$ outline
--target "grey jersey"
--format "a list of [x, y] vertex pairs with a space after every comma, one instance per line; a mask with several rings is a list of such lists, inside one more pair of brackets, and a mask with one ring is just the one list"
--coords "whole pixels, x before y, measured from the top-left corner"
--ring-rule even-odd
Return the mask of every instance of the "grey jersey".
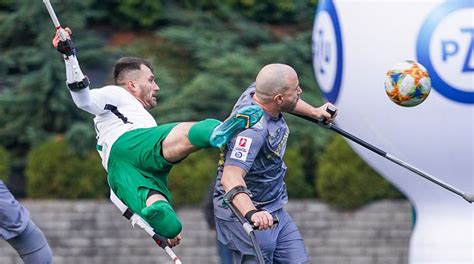
[[[216, 185], [216, 189], [214, 195], [214, 207], [216, 217], [225, 220], [236, 220], [231, 211], [227, 207], [223, 205], [223, 198], [224, 190], [220, 181], [222, 176], [223, 168], [225, 165], [237, 166], [248, 172], [244, 179], [248, 188], [252, 194], [252, 200], [258, 209], [264, 209], [270, 212], [273, 212], [283, 207], [288, 201], [287, 193], [285, 184], [283, 180], [287, 169], [283, 159], [289, 134], [289, 129], [281, 113], [278, 117], [273, 117], [265, 112], [261, 120], [251, 128], [243, 131], [234, 137], [225, 147], [219, 163]], [[253, 83], [241, 96], [234, 107], [233, 112], [245, 106], [254, 104], [252, 96], [255, 92], [255, 83]]]
[[4, 181], [0, 180], [0, 237], [6, 240], [17, 236], [23, 232], [29, 222], [29, 214], [28, 210], [21, 205], [14, 197], [3, 182]]

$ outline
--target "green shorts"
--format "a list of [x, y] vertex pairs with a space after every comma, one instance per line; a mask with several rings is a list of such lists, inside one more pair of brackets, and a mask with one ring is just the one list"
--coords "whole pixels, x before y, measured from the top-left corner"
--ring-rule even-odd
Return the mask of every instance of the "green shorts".
[[108, 164], [108, 181], [111, 188], [120, 199], [134, 212], [140, 215], [141, 211], [146, 205], [147, 194], [149, 189], [155, 190], [163, 194], [171, 204], [171, 194], [167, 186], [167, 180], [169, 172], [175, 163], [171, 163], [165, 160], [161, 152], [161, 143], [169, 133], [178, 123], [170, 123], [154, 127], [137, 129], [127, 132], [118, 138], [111, 148]]

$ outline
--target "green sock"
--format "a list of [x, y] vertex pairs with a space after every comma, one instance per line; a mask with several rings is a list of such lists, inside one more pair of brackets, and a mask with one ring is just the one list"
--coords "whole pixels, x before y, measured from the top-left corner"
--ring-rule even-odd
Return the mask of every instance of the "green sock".
[[188, 138], [192, 145], [193, 145], [198, 148], [207, 148], [211, 147], [210, 141], [210, 137], [214, 128], [221, 124], [221, 122], [215, 119], [205, 119], [205, 120], [198, 122], [191, 127], [188, 134]]
[[177, 215], [168, 202], [161, 200], [155, 202], [149, 206], [142, 209], [141, 214], [144, 218], [156, 232], [160, 235], [170, 239], [174, 238], [180, 233], [182, 229], [182, 225]]

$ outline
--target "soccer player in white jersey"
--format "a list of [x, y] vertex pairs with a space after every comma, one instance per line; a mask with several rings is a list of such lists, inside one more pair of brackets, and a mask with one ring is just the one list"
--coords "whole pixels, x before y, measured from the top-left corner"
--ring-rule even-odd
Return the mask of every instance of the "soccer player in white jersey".
[[160, 89], [156, 82], [151, 64], [143, 58], [125, 57], [118, 60], [114, 67], [114, 84], [97, 89], [89, 89], [89, 79], [82, 74], [70, 36], [71, 30], [66, 28], [67, 40], [61, 41], [57, 34], [53, 40], [53, 44], [65, 59], [67, 82], [74, 103], [81, 109], [95, 115], [94, 120], [97, 136], [97, 149], [102, 159], [102, 163], [107, 172], [109, 185], [117, 196], [135, 213], [141, 216], [154, 228], [155, 232], [169, 239], [171, 246], [179, 244], [182, 225], [171, 205], [171, 195], [167, 185], [168, 174], [172, 167], [193, 152], [203, 148], [222, 146], [237, 133], [254, 125], [264, 113], [260, 107], [254, 106], [243, 109], [223, 122], [213, 119], [208, 119], [198, 122], [187, 122], [163, 124], [158, 126], [155, 120], [148, 111], [157, 104], [157, 96]]

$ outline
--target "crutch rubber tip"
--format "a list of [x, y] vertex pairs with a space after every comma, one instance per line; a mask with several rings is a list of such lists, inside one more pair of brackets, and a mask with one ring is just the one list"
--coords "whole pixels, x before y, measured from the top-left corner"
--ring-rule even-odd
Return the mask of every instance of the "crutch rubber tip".
[[474, 201], [474, 194], [472, 194], [464, 193], [463, 198], [470, 203], [473, 203]]

